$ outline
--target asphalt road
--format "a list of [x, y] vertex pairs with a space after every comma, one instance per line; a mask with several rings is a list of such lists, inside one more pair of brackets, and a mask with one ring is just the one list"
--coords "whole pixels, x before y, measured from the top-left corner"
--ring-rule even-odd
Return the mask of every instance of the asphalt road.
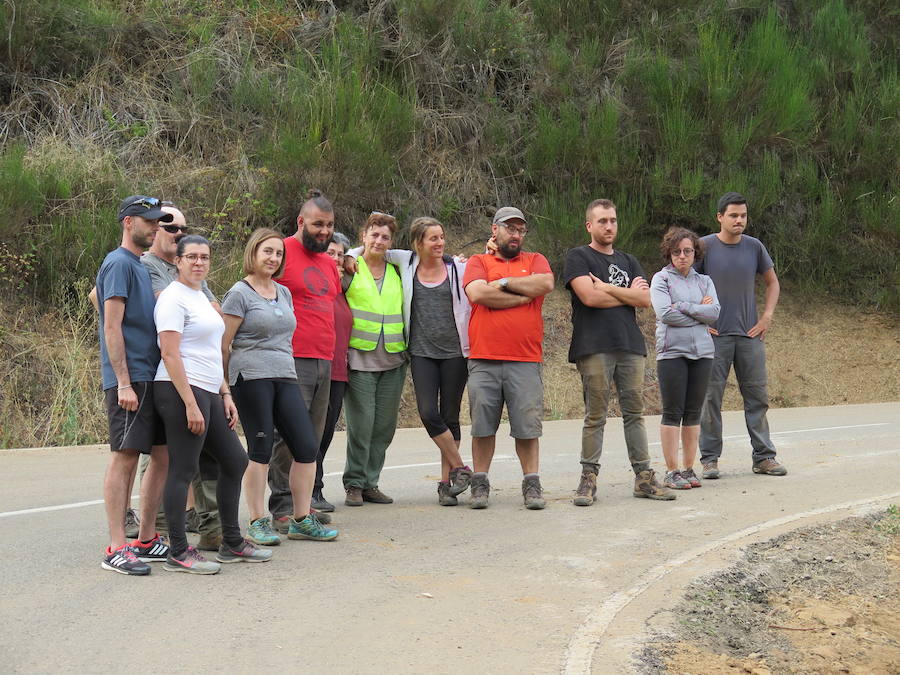
[[[679, 494], [674, 503], [633, 499], [620, 419], [609, 420], [598, 503], [585, 509], [571, 505], [579, 474], [580, 421], [545, 422], [541, 456], [547, 510], [525, 511], [520, 492], [521, 474], [506, 427], [500, 429], [489, 510], [473, 512], [464, 505], [440, 508], [436, 502], [438, 454], [422, 429], [400, 430], [390, 450], [381, 486], [397, 503], [344, 508], [340, 483], [344, 437], [338, 433], [327, 463], [326, 495], [339, 504], [334, 520], [342, 535], [332, 543], [284, 541], [269, 564], [225, 566], [219, 575], [203, 577], [166, 572], [157, 563], [150, 577], [128, 577], [100, 570], [101, 550], [107, 544], [100, 489], [108, 452], [102, 447], [0, 451], [0, 626], [2, 672], [176, 672], [219, 669], [255, 673], [274, 668], [301, 673], [489, 673], [618, 672], [629, 667], [607, 659], [604, 649], [633, 640], [642, 626], [616, 626], [617, 619], [649, 602], [666, 603], [678, 590], [642, 593], [721, 548], [832, 513], [837, 517], [846, 504], [882, 506], [900, 501], [900, 403], [776, 410], [769, 413], [773, 436], [789, 476], [758, 476], [751, 473], [749, 445], [740, 413], [727, 413], [723, 478]], [[646, 419], [655, 469], [662, 472], [657, 416]]]

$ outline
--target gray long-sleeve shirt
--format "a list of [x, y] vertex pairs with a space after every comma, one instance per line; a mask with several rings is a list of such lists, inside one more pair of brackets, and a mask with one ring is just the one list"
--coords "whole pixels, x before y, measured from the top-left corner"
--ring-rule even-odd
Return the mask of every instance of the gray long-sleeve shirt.
[[[699, 273], [692, 268], [687, 276], [681, 274], [671, 264], [654, 274], [650, 285], [651, 301], [657, 317], [656, 332], [657, 360], [669, 359], [682, 357], [692, 359], [711, 358], [715, 357], [715, 346], [706, 326], [714, 324], [719, 316], [720, 306], [715, 287], [710, 277]], [[712, 304], [701, 304], [704, 296], [713, 298]]]

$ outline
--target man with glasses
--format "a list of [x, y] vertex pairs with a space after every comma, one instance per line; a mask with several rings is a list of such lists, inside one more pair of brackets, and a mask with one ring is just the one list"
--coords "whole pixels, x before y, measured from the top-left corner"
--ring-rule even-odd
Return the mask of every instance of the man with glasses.
[[[330, 393], [331, 369], [335, 343], [334, 303], [341, 286], [335, 262], [326, 253], [334, 231], [335, 214], [332, 203], [318, 190], [310, 190], [296, 219], [297, 229], [293, 236], [285, 237], [285, 263], [283, 273], [278, 282], [290, 289], [297, 325], [292, 342], [296, 375], [304, 401], [308, 407], [317, 442], [321, 442], [327, 416]], [[270, 509], [277, 530], [286, 532], [289, 518], [296, 512], [306, 512], [307, 505], [295, 511], [288, 479], [294, 457], [278, 435], [269, 466]], [[331, 512], [335, 507], [324, 498], [321, 484], [316, 484], [310, 506], [318, 512]], [[323, 523], [331, 519], [318, 513], [318, 517]], [[316, 470], [321, 473], [321, 455]]]
[[635, 307], [650, 307], [650, 291], [641, 266], [635, 257], [614, 248], [618, 225], [615, 203], [606, 199], [596, 199], [587, 206], [585, 226], [591, 238], [590, 244], [571, 249], [566, 256], [563, 280], [571, 295], [573, 329], [568, 360], [576, 365], [581, 376], [585, 406], [585, 418], [582, 432], [581, 477], [574, 500], [576, 506], [589, 506], [596, 500], [597, 482], [609, 401], [614, 382], [622, 412], [627, 453], [635, 476], [633, 496], [658, 500], [673, 500], [676, 496], [658, 484], [650, 464], [643, 414], [643, 387], [646, 353], [645, 339], [636, 321]]
[[[158, 510], [168, 467], [163, 428], [155, 413], [153, 402], [152, 387], [160, 357], [153, 315], [155, 300], [149, 274], [138, 258], [141, 253], [152, 245], [160, 222], [171, 222], [172, 215], [164, 212], [158, 199], [137, 195], [126, 198], [120, 205], [118, 216], [122, 229], [121, 246], [106, 256], [97, 275], [96, 286], [100, 318], [99, 324], [102, 380], [109, 423], [111, 456], [104, 482], [104, 499], [110, 535], [110, 544], [101, 563], [101, 568], [129, 575], [145, 575], [151, 573], [147, 562], [164, 561], [169, 551], [153, 528], [154, 516]], [[138, 538], [129, 544], [125, 537], [124, 522], [128, 495], [138, 464], [139, 454], [150, 454], [151, 458], [141, 488], [141, 521]]]
[[488, 507], [490, 488], [488, 473], [494, 453], [496, 436], [504, 403], [507, 407], [510, 428], [524, 476], [522, 486], [525, 508], [536, 510], [546, 507], [539, 475], [539, 439], [542, 433], [543, 385], [541, 376], [543, 331], [542, 310], [543, 297], [553, 289], [554, 279], [548, 262], [542, 254], [522, 251], [522, 242], [527, 232], [527, 224], [523, 213], [515, 207], [502, 207], [493, 215], [492, 234], [497, 250], [469, 258], [463, 281], [466, 293], [473, 306], [469, 327], [470, 347], [468, 387], [469, 391], [474, 472], [471, 482], [470, 508], [481, 509]]
[[[737, 192], [728, 192], [718, 200], [716, 217], [720, 226], [720, 232], [701, 237], [706, 255], [694, 266], [698, 271], [711, 277], [718, 293], [721, 309], [717, 322], [710, 329], [715, 347], [714, 364], [702, 412], [699, 445], [704, 479], [716, 479], [720, 477], [718, 462], [723, 447], [721, 409], [725, 386], [732, 364], [744, 404], [745, 423], [751, 440], [753, 473], [777, 476], [786, 475], [787, 469], [775, 459], [776, 451], [770, 437], [767, 419], [768, 402], [764, 339], [770, 326], [780, 292], [780, 285], [771, 259], [764, 245], [757, 239], [745, 234], [748, 221], [747, 200]], [[757, 276], [761, 276], [766, 286], [763, 314], [758, 318], [755, 290]]]

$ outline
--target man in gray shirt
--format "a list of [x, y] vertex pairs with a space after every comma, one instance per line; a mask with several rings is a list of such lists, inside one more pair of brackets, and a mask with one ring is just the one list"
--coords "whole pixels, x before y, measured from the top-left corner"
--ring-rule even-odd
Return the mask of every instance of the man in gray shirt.
[[[719, 479], [718, 461], [723, 447], [721, 410], [725, 385], [732, 363], [744, 403], [745, 421], [751, 441], [754, 473], [779, 476], [786, 475], [787, 471], [775, 458], [776, 451], [770, 437], [767, 419], [768, 402], [764, 339], [771, 324], [780, 291], [780, 286], [770, 257], [765, 247], [759, 240], [745, 234], [748, 220], [747, 199], [735, 192], [728, 192], [718, 200], [717, 217], [721, 232], [701, 238], [706, 253], [695, 266], [698, 271], [711, 277], [718, 293], [721, 309], [717, 322], [710, 329], [715, 347], [715, 360], [701, 416], [700, 452], [704, 479]], [[755, 288], [757, 274], [766, 283], [765, 300], [762, 316], [757, 315]]]

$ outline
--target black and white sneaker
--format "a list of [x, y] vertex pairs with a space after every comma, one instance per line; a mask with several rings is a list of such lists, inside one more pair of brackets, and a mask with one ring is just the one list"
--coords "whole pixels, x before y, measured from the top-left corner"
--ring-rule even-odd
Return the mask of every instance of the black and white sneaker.
[[140, 561], [131, 547], [127, 544], [124, 544], [114, 551], [109, 548], [106, 549], [106, 555], [104, 559], [101, 563], [101, 568], [127, 575], [136, 575], [140, 576], [150, 574], [150, 567], [145, 563]]
[[144, 543], [137, 539], [130, 543], [130, 547], [134, 550], [135, 554], [141, 562], [147, 563], [152, 562], [163, 562], [167, 559], [170, 549], [157, 532], [154, 537], [148, 543]]

